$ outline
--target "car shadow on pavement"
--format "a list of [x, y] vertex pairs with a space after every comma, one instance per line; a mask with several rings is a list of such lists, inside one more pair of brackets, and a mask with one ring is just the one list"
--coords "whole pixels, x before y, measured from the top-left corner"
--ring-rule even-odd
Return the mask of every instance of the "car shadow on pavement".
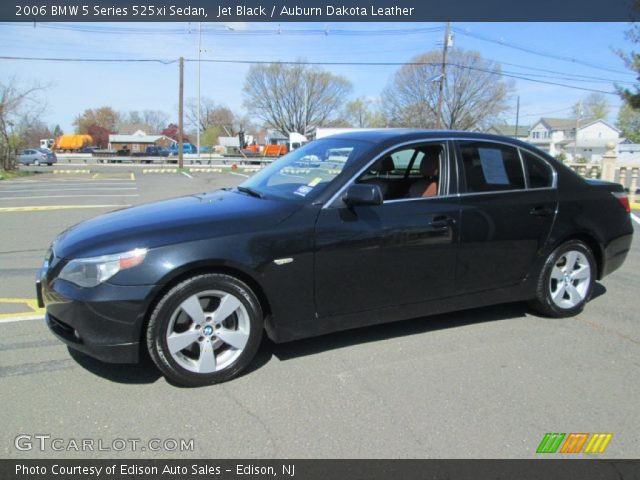
[[480, 323], [511, 319], [523, 318], [529, 310], [525, 303], [512, 303], [494, 306], [478, 308], [450, 313], [421, 317], [413, 319], [381, 324], [333, 333], [327, 335], [280, 344], [273, 343], [273, 354], [280, 360], [287, 360], [302, 356], [310, 355], [360, 344], [374, 342], [445, 329], [460, 327]]
[[[300, 340], [289, 343], [277, 344], [270, 341], [262, 347], [271, 349], [270, 353], [282, 361], [364, 343], [374, 342], [428, 332], [465, 326], [474, 324], [504, 320], [515, 320], [528, 317], [536, 318], [537, 314], [524, 302], [517, 302], [490, 306], [460, 311], [365, 327], [328, 334], [323, 336]], [[606, 293], [606, 289], [601, 283], [595, 283], [592, 300]]]
[[146, 384], [153, 383], [163, 376], [147, 354], [142, 354], [140, 363], [136, 364], [113, 364], [100, 361], [71, 348], [68, 348], [70, 355], [81, 367], [98, 376], [117, 383], [130, 384]]
[[[535, 315], [524, 301], [466, 310], [359, 328], [281, 344], [276, 344], [265, 335], [256, 356], [240, 376], [248, 375], [266, 365], [273, 356], [282, 361], [365, 343], [374, 342], [417, 334], [487, 322], [520, 319]], [[109, 364], [95, 359], [75, 350], [68, 348], [70, 355], [80, 366], [98, 376], [117, 383], [132, 384], [147, 384], [156, 382], [162, 375], [146, 352], [142, 351], [140, 364]], [[601, 283], [595, 283], [592, 300], [606, 293], [606, 289]]]

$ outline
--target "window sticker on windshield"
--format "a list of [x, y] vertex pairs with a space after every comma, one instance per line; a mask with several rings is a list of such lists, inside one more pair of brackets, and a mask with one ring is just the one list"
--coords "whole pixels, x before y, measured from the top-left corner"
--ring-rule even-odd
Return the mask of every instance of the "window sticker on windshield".
[[506, 185], [510, 184], [507, 176], [501, 151], [497, 149], [478, 148], [483, 173], [487, 184]]
[[302, 185], [296, 189], [293, 193], [300, 196], [305, 196], [310, 192], [312, 191], [313, 187], [311, 187], [306, 185]]
[[322, 177], [316, 177], [312, 179], [308, 184], [309, 187], [314, 187], [319, 184], [322, 180]]

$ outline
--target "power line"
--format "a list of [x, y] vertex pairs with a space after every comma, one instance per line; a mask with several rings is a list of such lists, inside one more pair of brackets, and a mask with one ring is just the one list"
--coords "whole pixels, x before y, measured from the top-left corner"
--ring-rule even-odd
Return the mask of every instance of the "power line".
[[44, 57], [33, 57], [11, 56], [0, 56], [0, 60], [31, 61], [75, 62], [116, 63], [158, 63], [166, 65], [177, 63], [177, 59], [173, 60], [153, 59], [107, 59], [85, 58], [66, 58]]
[[[433, 66], [442, 64], [435, 62], [343, 62], [321, 61], [280, 61], [213, 59], [202, 59], [200, 62], [226, 64], [271, 64], [294, 65], [331, 66]], [[617, 93], [593, 88], [583, 87], [545, 80], [526, 77], [520, 74], [497, 71], [448, 62], [447, 66], [476, 71], [480, 71], [488, 74], [544, 84], [579, 90], [612, 95], [617, 95]], [[173, 64], [178, 60], [144, 59], [107, 59], [73, 58], [28, 57], [10, 56], [0, 56], [0, 60], [45, 61], [74, 62], [107, 62], [150, 63]], [[184, 62], [196, 62], [199, 60], [186, 58]]]
[[[257, 29], [238, 29], [221, 24], [219, 29], [203, 29], [203, 35], [229, 35], [252, 36], [272, 36], [285, 35], [306, 36], [319, 35], [358, 36], [386, 36], [419, 34], [437, 32], [443, 30], [443, 26], [425, 27], [363, 30], [336, 28], [312, 29], [290, 29], [281, 27]], [[75, 24], [42, 22], [36, 24], [36, 27], [61, 30], [103, 34], [164, 35], [182, 35], [195, 33], [189, 26], [176, 28], [162, 28], [154, 27], [146, 28], [122, 26], [107, 26], [84, 24]], [[33, 24], [23, 23], [0, 22], [0, 25], [28, 27], [33, 29]]]
[[612, 67], [599, 65], [572, 57], [536, 50], [525, 46], [507, 42], [502, 40], [493, 38], [480, 34], [474, 33], [458, 28], [454, 28], [455, 32], [465, 36], [496, 44], [519, 50], [528, 53], [548, 58], [552, 58], [601, 70], [615, 73], [626, 74], [630, 72], [618, 70]]
[[[386, 29], [360, 30], [334, 28], [316, 29], [286, 29], [280, 28], [251, 30], [235, 29], [222, 24], [219, 29], [206, 29], [201, 32], [205, 35], [238, 35], [242, 36], [291, 35], [311, 36], [316, 35], [374, 36], [383, 35], [406, 35], [438, 32], [444, 30], [444, 26]], [[44, 28], [90, 33], [146, 35], [169, 34], [189, 35], [195, 33], [190, 26], [177, 28], [167, 28], [149, 27], [145, 28], [122, 26], [105, 26], [86, 24], [75, 24], [43, 22], [35, 25]], [[629, 72], [601, 66], [575, 58], [535, 50], [528, 47], [507, 42], [454, 27], [454, 31], [466, 36], [546, 57], [553, 58], [616, 73], [629, 75]], [[596, 83], [603, 83], [607, 82], [620, 84], [635, 85], [634, 81], [591, 76], [578, 74], [571, 72], [563, 72], [500, 61], [501, 64], [524, 69], [560, 75], [561, 77], [547, 76], [550, 78], [562, 80], [587, 82], [592, 79]], [[33, 28], [29, 23], [20, 23], [0, 22], [0, 25], [19, 26]], [[545, 75], [522, 72], [509, 72], [515, 75], [526, 75], [544, 77]]]

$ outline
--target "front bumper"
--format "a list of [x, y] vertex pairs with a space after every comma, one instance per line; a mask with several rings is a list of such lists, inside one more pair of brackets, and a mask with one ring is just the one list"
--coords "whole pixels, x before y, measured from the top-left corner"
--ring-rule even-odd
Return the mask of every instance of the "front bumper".
[[153, 286], [119, 286], [106, 283], [94, 288], [81, 288], [60, 279], [55, 279], [48, 283], [45, 272], [36, 282], [36, 293], [41, 306], [46, 307], [45, 322], [55, 336], [72, 348], [103, 361], [113, 363], [135, 363], [139, 361], [141, 334], [148, 299], [152, 290]]

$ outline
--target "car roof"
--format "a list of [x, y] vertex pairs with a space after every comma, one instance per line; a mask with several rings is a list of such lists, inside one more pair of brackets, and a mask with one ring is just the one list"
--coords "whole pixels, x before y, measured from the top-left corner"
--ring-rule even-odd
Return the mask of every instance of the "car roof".
[[400, 128], [388, 128], [384, 129], [358, 130], [351, 132], [347, 132], [334, 135], [331, 137], [345, 139], [366, 141], [379, 144], [384, 146], [424, 139], [455, 139], [460, 138], [478, 140], [506, 142], [518, 146], [532, 148], [531, 145], [514, 138], [484, 133], [455, 130], [414, 129]]

